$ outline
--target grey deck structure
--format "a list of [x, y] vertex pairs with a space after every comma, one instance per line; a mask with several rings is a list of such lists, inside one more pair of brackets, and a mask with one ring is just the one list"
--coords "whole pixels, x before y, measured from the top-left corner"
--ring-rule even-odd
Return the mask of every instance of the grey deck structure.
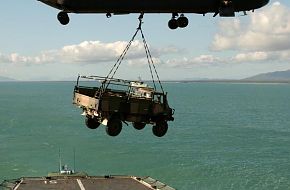
[[25, 177], [15, 180], [9, 180], [5, 181], [0, 185], [0, 189], [7, 190], [5, 189], [18, 190], [176, 190], [152, 178], [148, 177], [119, 176], [105, 176], [101, 177], [97, 176], [54, 176], [52, 177]]

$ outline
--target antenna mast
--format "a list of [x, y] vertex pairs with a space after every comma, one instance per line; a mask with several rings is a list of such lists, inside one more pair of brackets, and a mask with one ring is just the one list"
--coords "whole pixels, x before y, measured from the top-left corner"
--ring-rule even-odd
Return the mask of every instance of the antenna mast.
[[59, 147], [59, 171], [60, 173], [62, 169], [61, 156], [61, 149]]
[[76, 171], [76, 164], [75, 160], [76, 160], [75, 148], [73, 149], [74, 155], [74, 169], [73, 173], [77, 172]]

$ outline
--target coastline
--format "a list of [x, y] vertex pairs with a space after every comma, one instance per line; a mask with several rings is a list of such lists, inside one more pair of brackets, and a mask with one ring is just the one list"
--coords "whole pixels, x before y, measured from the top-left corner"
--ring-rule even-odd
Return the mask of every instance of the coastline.
[[[265, 80], [261, 81], [257, 80], [234, 80], [228, 79], [214, 80], [208, 79], [210, 80], [161, 80], [162, 83], [235, 83], [240, 84], [238, 83], [245, 84], [249, 83], [258, 84], [290, 84], [290, 80]], [[75, 82], [75, 80], [41, 80], [37, 81], [33, 80], [32, 81], [26, 80], [13, 80], [9, 81], [0, 81], [0, 83], [25, 83], [29, 82], [33, 83], [42, 82]], [[144, 82], [151, 82], [151, 80], [144, 80]]]

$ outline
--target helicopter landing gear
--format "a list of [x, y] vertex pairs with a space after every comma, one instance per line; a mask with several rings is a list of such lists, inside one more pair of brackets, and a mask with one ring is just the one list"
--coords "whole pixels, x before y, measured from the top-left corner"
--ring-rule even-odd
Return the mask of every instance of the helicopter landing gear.
[[[187, 17], [184, 16], [184, 14], [181, 14], [179, 18], [177, 13], [172, 13], [172, 17], [169, 21], [168, 23], [168, 27], [173, 30], [179, 28], [177, 27], [182, 28], [183, 28], [187, 27], [189, 22]], [[175, 18], [178, 17], [177, 19]]]
[[178, 28], [178, 23], [176, 17], [178, 17], [178, 13], [172, 13], [172, 17], [170, 21], [169, 19], [168, 26], [169, 28], [173, 30]]
[[178, 25], [180, 28], [184, 28], [187, 27], [189, 22], [187, 17], [184, 16], [184, 14], [180, 14], [182, 15], [177, 19]]
[[235, 17], [235, 10], [234, 5], [232, 1], [233, 0], [221, 0], [220, 5], [219, 11], [219, 15], [222, 17]]
[[107, 13], [106, 16], [107, 18], [111, 18], [112, 16], [112, 14], [111, 13]]
[[62, 25], [67, 25], [68, 24], [70, 20], [67, 12], [62, 11], [58, 13], [57, 18]]

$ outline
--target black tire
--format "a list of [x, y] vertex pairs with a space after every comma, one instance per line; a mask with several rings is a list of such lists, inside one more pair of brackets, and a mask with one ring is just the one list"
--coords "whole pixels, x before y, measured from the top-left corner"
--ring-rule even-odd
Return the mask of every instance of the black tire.
[[169, 19], [168, 26], [169, 28], [173, 30], [178, 28], [178, 23], [176, 19], [171, 19], [170, 21]]
[[68, 14], [65, 12], [60, 12], [59, 14], [58, 12], [57, 18], [62, 25], [67, 25], [70, 21]]
[[177, 19], [178, 25], [180, 28], [184, 28], [188, 26], [189, 21], [188, 21], [187, 17], [183, 16], [182, 16]]
[[135, 122], [134, 121], [133, 126], [134, 128], [138, 130], [141, 130], [145, 128], [146, 124], [147, 123]]
[[106, 133], [110, 136], [115, 136], [119, 135], [122, 129], [122, 124], [121, 120], [116, 118], [113, 118], [109, 120], [106, 127]]
[[85, 122], [86, 126], [90, 129], [97, 129], [100, 125], [100, 123], [95, 119], [90, 117], [86, 117]]
[[160, 137], [164, 136], [167, 132], [168, 129], [168, 125], [166, 121], [158, 121], [155, 126], [152, 127], [152, 131], [155, 136]]

